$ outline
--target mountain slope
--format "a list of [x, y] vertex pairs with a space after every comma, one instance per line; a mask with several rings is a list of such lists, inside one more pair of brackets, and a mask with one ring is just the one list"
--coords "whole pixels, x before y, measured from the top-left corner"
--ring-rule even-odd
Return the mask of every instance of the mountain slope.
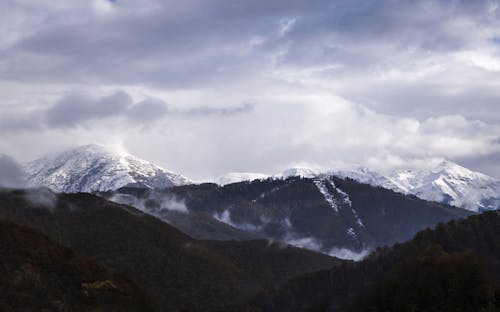
[[[161, 190], [145, 190], [134, 192], [130, 190], [121, 190], [101, 195], [114, 200], [123, 200], [125, 195], [126, 202], [175, 226], [181, 228], [191, 235], [199, 237], [200, 231], [199, 227], [186, 226], [187, 222], [179, 223], [175, 216], [183, 215], [185, 220], [191, 220], [189, 224], [199, 224], [201, 220], [212, 218], [212, 232], [204, 231], [203, 238], [218, 239], [220, 235], [230, 233], [216, 224], [223, 223], [227, 226], [259, 236], [344, 258], [357, 259], [365, 255], [367, 250], [383, 245], [406, 241], [420, 230], [433, 226], [439, 222], [464, 217], [470, 215], [468, 211], [430, 202], [382, 188], [359, 183], [355, 181], [336, 178], [309, 178], [292, 177], [285, 179], [255, 180], [251, 182], [242, 182], [221, 186], [214, 184], [187, 185]], [[233, 239], [242, 239], [239, 235]]]
[[99, 145], [87, 145], [68, 150], [57, 155], [45, 157], [25, 164], [24, 169], [27, 173], [28, 181], [34, 186], [43, 186], [48, 187], [58, 192], [83, 192], [104, 191], [130, 185], [151, 188], [162, 188], [191, 183], [188, 179], [180, 175], [165, 170], [155, 165], [128, 154], [122, 154], [114, 153]]
[[8, 222], [0, 221], [0, 257], [1, 261], [0, 272], [0, 310], [7, 311], [153, 311], [149, 299], [139, 287], [129, 280], [112, 273], [97, 265], [94, 261], [77, 256], [72, 251], [53, 242], [44, 235], [30, 228], [21, 226]]
[[466, 219], [438, 225], [436, 229], [422, 231], [412, 240], [406, 243], [379, 249], [362, 262], [350, 263], [294, 278], [283, 287], [259, 295], [249, 302], [233, 310], [270, 311], [454, 311], [500, 311], [500, 244], [497, 238], [500, 234], [500, 214], [496, 211], [473, 216]]
[[94, 195], [82, 193], [54, 195], [51, 201], [32, 200], [34, 192], [40, 196], [51, 196], [45, 193], [38, 194], [36, 190], [4, 190], [0, 195], [0, 218], [36, 228], [58, 242], [71, 248], [83, 256], [93, 257], [99, 264], [113, 271], [132, 278], [150, 294], [156, 306], [156, 310], [167, 311], [186, 309], [190, 311], [205, 311], [220, 308], [237, 300], [247, 298], [262, 290], [282, 284], [291, 277], [298, 274], [331, 267], [340, 261], [321, 254], [269, 242], [265, 240], [256, 240], [241, 242], [224, 242], [195, 240], [167, 224], [132, 207], [113, 203]]

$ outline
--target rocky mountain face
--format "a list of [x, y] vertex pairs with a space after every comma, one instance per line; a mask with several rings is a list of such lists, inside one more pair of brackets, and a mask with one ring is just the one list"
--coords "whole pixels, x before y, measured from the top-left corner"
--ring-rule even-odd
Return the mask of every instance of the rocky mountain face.
[[161, 168], [153, 164], [129, 154], [113, 152], [99, 145], [86, 145], [65, 151], [59, 154], [44, 157], [25, 164], [23, 167], [27, 174], [27, 181], [33, 186], [44, 186], [58, 192], [88, 192], [112, 190], [131, 185], [139, 187], [152, 188], [162, 188], [191, 183], [189, 179]]

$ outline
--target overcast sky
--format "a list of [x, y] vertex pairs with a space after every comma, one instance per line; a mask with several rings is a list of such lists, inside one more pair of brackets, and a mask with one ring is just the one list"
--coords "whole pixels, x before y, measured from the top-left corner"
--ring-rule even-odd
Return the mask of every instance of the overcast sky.
[[233, 171], [274, 173], [291, 166], [302, 165], [328, 168], [343, 163], [356, 163], [383, 170], [399, 167], [423, 166], [439, 159], [447, 158], [474, 169], [500, 178], [500, 0], [451, 1], [285, 0], [118, 0], [72, 1], [2, 0], [0, 4], [0, 128], [0, 151], [22, 162], [75, 145], [98, 143], [121, 149], [195, 179], [210, 177]]

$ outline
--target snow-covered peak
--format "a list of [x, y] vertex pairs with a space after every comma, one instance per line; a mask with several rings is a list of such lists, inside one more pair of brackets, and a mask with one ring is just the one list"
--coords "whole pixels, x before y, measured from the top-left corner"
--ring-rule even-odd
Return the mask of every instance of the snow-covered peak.
[[358, 181], [358, 182], [372, 185], [379, 186], [389, 189], [395, 189], [399, 190], [402, 189], [401, 185], [396, 181], [387, 176], [363, 166], [349, 166], [341, 169], [337, 169], [326, 172], [325, 175], [336, 176], [342, 178], [349, 178]]
[[151, 163], [124, 152], [115, 152], [99, 145], [91, 144], [70, 149], [58, 154], [47, 156], [25, 164], [24, 168], [28, 175], [28, 179], [33, 186], [46, 186], [58, 192], [86, 192], [112, 190], [129, 185], [134, 185], [151, 188], [161, 188], [190, 183], [189, 179], [161, 168]]
[[240, 182], [247, 181], [260, 180], [269, 178], [269, 175], [264, 174], [260, 173], [244, 172], [232, 172], [221, 176], [217, 178], [215, 182], [220, 185], [225, 185]]
[[302, 167], [292, 167], [294, 168], [289, 168], [283, 171], [281, 174], [277, 175], [277, 177], [281, 177], [286, 179], [286, 178], [295, 176], [305, 178], [313, 178], [317, 176], [318, 172], [310, 168]]
[[398, 170], [389, 175], [388, 178], [396, 182], [400, 187], [400, 191], [413, 194], [423, 199], [432, 201], [445, 202], [463, 208], [474, 211], [496, 209], [500, 208], [500, 180], [494, 178], [481, 173], [472, 171], [451, 161], [444, 161], [429, 170]]

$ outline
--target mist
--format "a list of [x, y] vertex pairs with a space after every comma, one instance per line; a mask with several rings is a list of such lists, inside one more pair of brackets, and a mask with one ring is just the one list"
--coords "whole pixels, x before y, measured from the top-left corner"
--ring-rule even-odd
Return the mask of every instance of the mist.
[[0, 155], [0, 187], [9, 188], [21, 188], [26, 187], [27, 183], [26, 182], [26, 177], [24, 172], [20, 165], [12, 158], [6, 155]]
[[31, 204], [41, 208], [45, 208], [53, 212], [57, 203], [57, 194], [48, 188], [44, 187], [40, 187], [38, 188], [34, 188], [26, 189], [26, 193], [25, 197]]
[[149, 192], [145, 198], [140, 198], [126, 194], [115, 194], [110, 198], [108, 200], [121, 204], [129, 205], [157, 218], [164, 219], [165, 217], [164, 213], [172, 212], [185, 213], [190, 213], [184, 201], [178, 200], [175, 196], [165, 195], [153, 190]]

